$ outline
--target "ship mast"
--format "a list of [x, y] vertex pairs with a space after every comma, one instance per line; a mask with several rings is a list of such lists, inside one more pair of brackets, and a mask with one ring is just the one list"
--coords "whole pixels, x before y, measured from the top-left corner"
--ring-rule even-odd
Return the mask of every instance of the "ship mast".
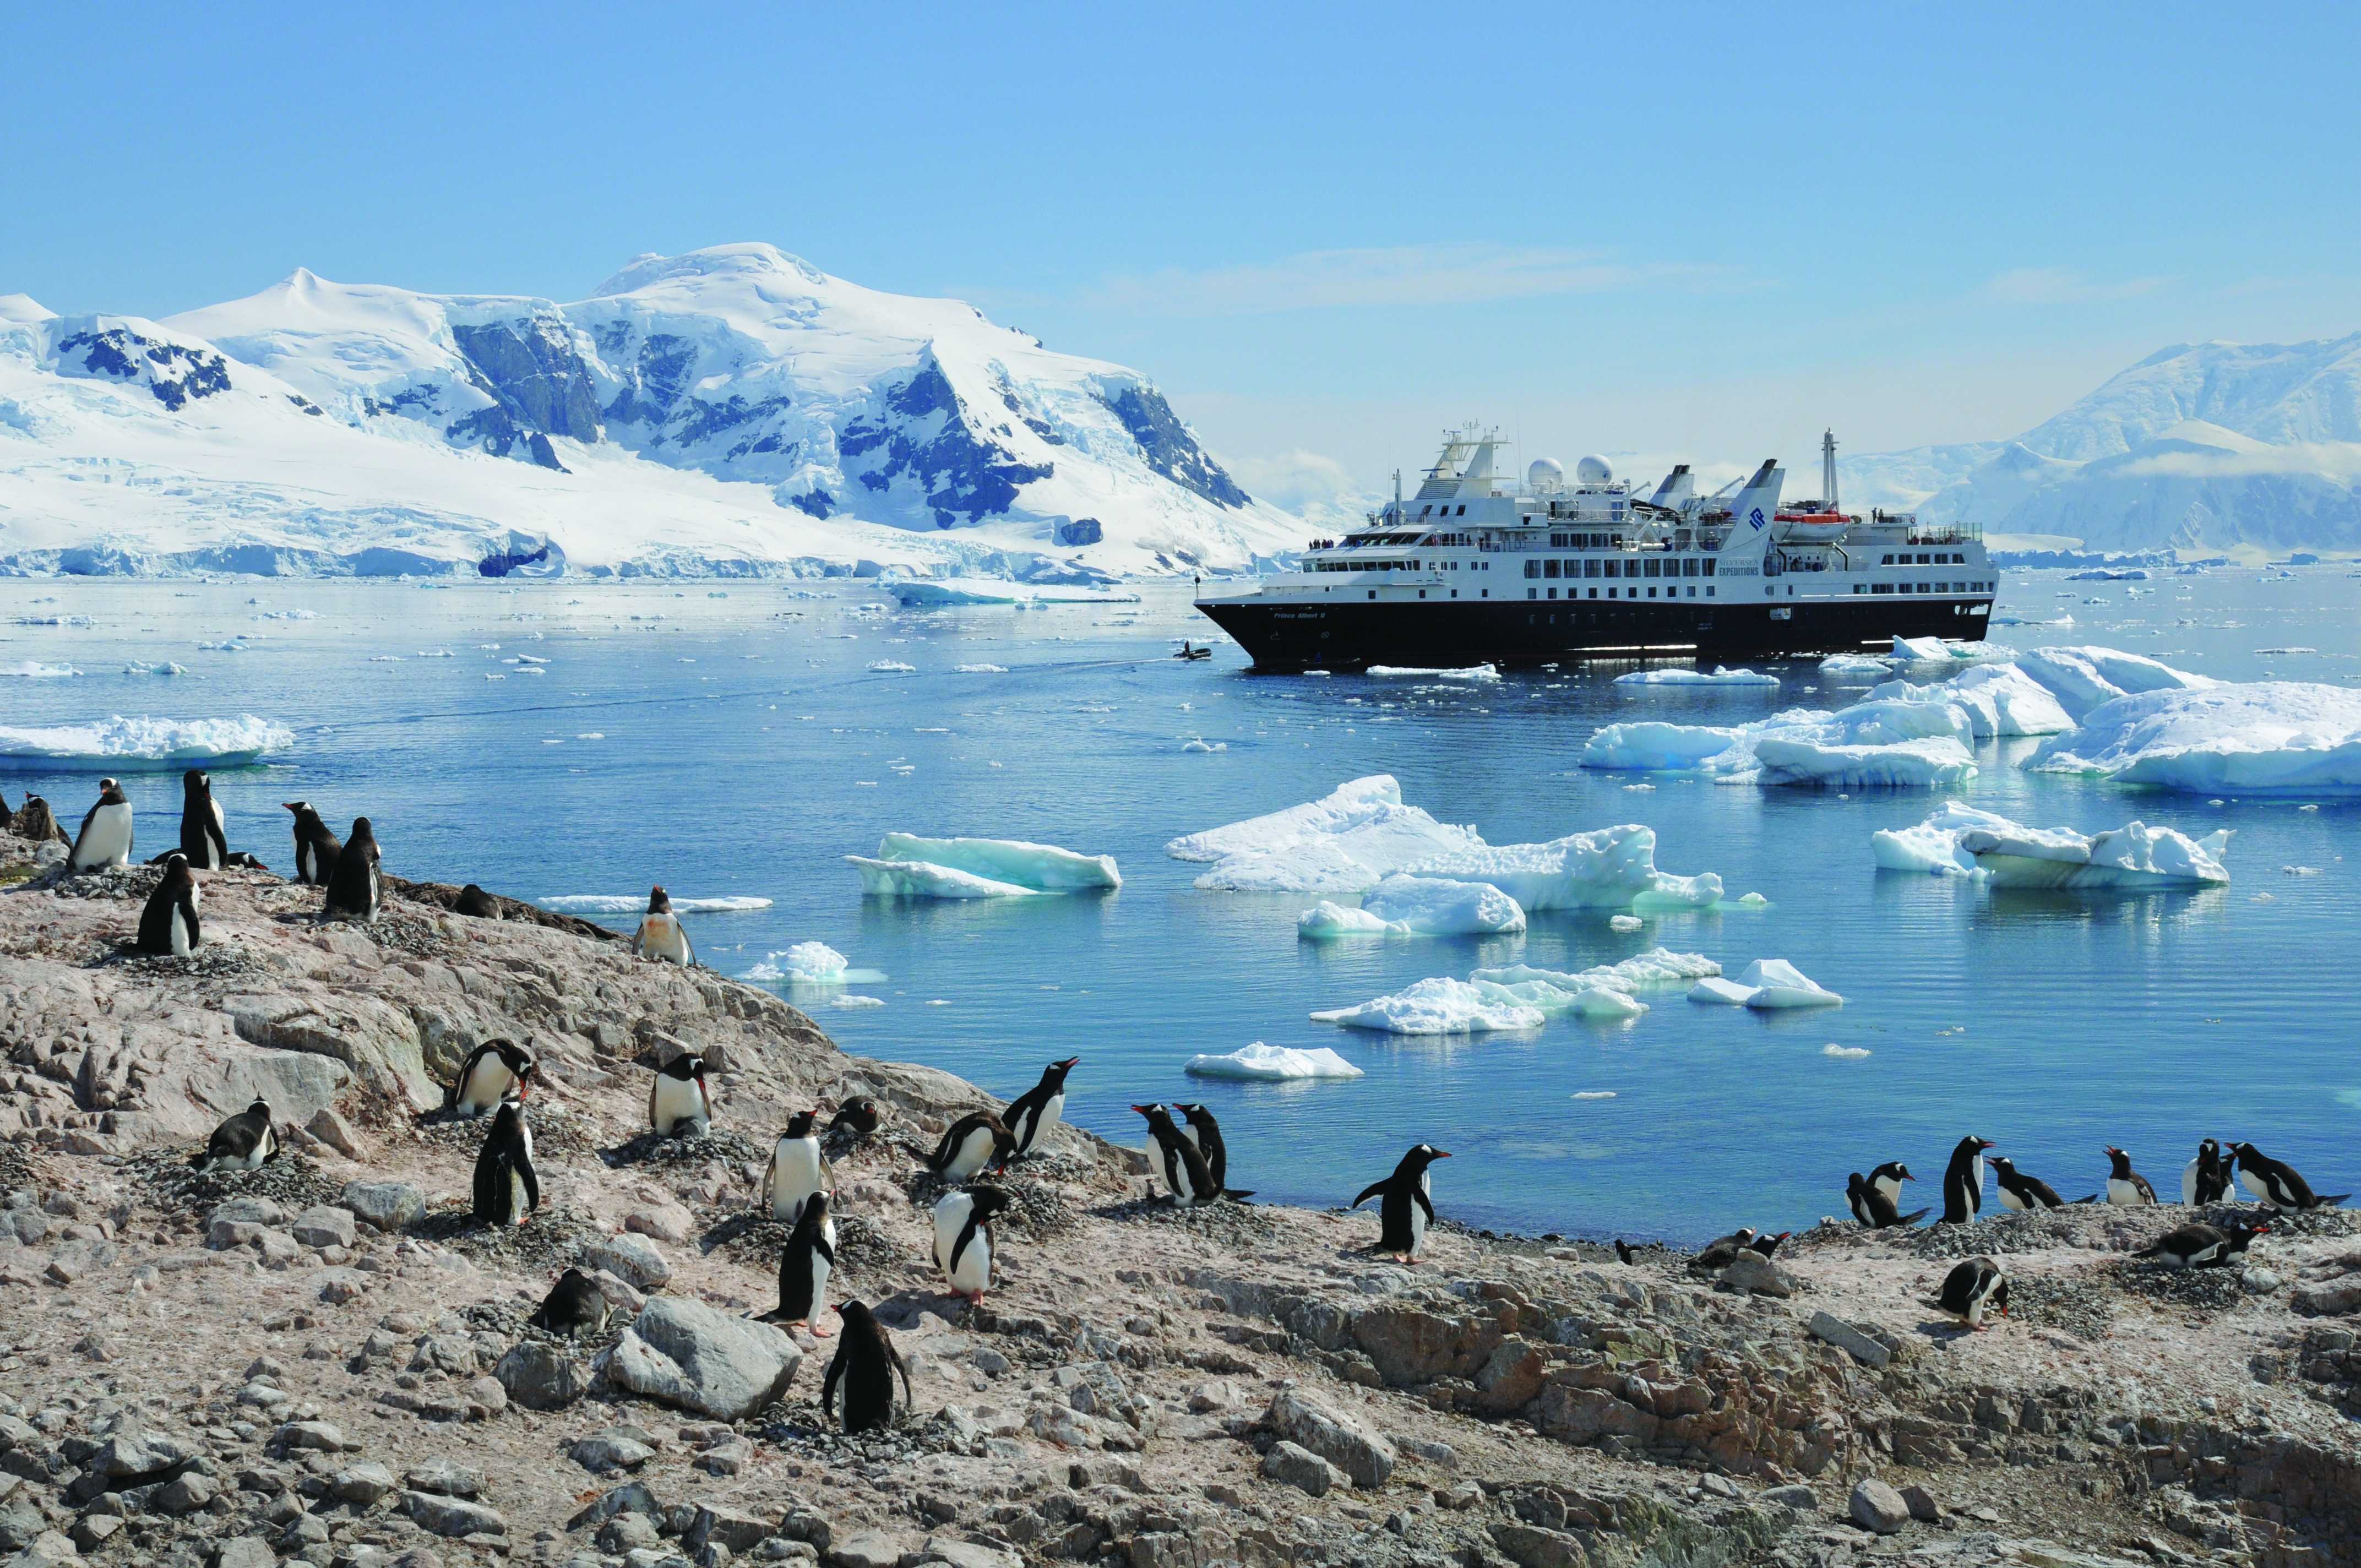
[[1823, 510], [1832, 513], [1839, 511], [1836, 459], [1837, 444], [1831, 428], [1824, 431], [1823, 447], [1824, 491]]

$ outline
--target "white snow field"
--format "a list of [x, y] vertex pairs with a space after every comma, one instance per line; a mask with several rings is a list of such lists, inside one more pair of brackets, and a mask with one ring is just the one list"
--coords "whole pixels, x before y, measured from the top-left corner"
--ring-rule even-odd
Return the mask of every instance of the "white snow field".
[[1409, 1035], [1434, 1035], [1535, 1029], [1545, 1024], [1545, 1014], [1536, 1007], [1493, 1000], [1477, 984], [1447, 977], [1422, 979], [1405, 990], [1350, 1007], [1312, 1012], [1311, 1020], [1368, 1031]]
[[634, 259], [580, 302], [335, 283], [302, 269], [259, 293], [159, 322], [118, 315], [59, 316], [21, 294], [0, 298], [0, 570], [162, 574], [227, 570], [293, 575], [499, 574], [939, 576], [1087, 580], [1128, 573], [1243, 570], [1302, 543], [1298, 521], [1250, 497], [1206, 454], [1151, 382], [1122, 366], [1056, 353], [958, 302], [884, 294], [830, 276], [768, 245], [744, 244]]
[[0, 768], [82, 769], [108, 772], [182, 768], [203, 764], [226, 768], [248, 763], [295, 745], [295, 732], [284, 726], [250, 714], [225, 718], [188, 720], [117, 715], [86, 723], [47, 727], [0, 726]]
[[1255, 1081], [1286, 1081], [1324, 1079], [1351, 1079], [1365, 1076], [1362, 1070], [1328, 1047], [1307, 1049], [1275, 1047], [1257, 1041], [1235, 1052], [1220, 1055], [1202, 1054], [1191, 1057], [1183, 1070], [1197, 1077]]
[[2104, 702], [2082, 715], [2079, 727], [2046, 740], [2026, 765], [2041, 772], [2091, 773], [2119, 783], [2210, 795], [2361, 795], [2361, 692], [2313, 683], [2261, 682], [2149, 691]]
[[1690, 668], [1657, 668], [1633, 671], [1616, 676], [1614, 684], [1620, 686], [1743, 686], [1775, 687], [1782, 684], [1779, 677], [1742, 668], [1734, 670], [1718, 665], [1711, 673]]
[[[582, 915], [626, 915], [645, 912], [649, 902], [647, 894], [574, 894], [547, 896], [535, 901], [540, 907], [555, 912]], [[703, 897], [667, 896], [675, 914], [749, 912], [773, 907], [773, 899], [753, 895], [721, 895]]]
[[1942, 874], [1982, 876], [1994, 887], [2133, 888], [2185, 884], [2226, 884], [2230, 879], [2224, 861], [2231, 833], [2224, 828], [2199, 840], [2169, 828], [2153, 828], [2137, 821], [2096, 835], [2029, 828], [1994, 813], [1950, 802], [1916, 827], [1872, 833], [1872, 853], [1880, 868]]
[[1842, 1006], [1845, 999], [1808, 978], [1784, 959], [1765, 959], [1753, 961], [1735, 981], [1717, 978], [1701, 979], [1687, 993], [1693, 1002], [1745, 1006], [1760, 1010], [1793, 1010]]
[[1139, 595], [1116, 589], [1075, 585], [1033, 584], [1009, 579], [965, 577], [931, 579], [888, 578], [878, 586], [906, 607], [932, 608], [983, 605], [1045, 605], [1076, 603], [1138, 603]]
[[1121, 887], [1121, 878], [1115, 859], [1025, 841], [969, 838], [931, 839], [893, 832], [883, 837], [876, 858], [849, 855], [844, 859], [858, 869], [865, 895], [965, 899], [1030, 896]]
[[1515, 900], [1489, 883], [1399, 874], [1382, 880], [1364, 896], [1357, 909], [1323, 900], [1298, 919], [1299, 937], [1322, 940], [1350, 936], [1445, 936], [1494, 934], [1522, 931], [1528, 926], [1525, 912]]

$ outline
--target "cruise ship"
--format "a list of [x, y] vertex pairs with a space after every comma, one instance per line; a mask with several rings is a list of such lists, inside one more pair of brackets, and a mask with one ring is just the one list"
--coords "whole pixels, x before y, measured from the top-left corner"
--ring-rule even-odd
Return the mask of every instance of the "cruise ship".
[[1773, 460], [1719, 492], [1700, 495], [1686, 464], [1644, 494], [1596, 455], [1581, 458], [1571, 479], [1547, 457], [1530, 464], [1521, 484], [1495, 471], [1499, 434], [1472, 428], [1446, 433], [1441, 455], [1411, 497], [1400, 493], [1358, 532], [1311, 543], [1296, 570], [1268, 576], [1242, 592], [1203, 594], [1195, 606], [1247, 650], [1257, 671], [1352, 670], [1374, 664], [1433, 667], [1740, 656], [1781, 657], [1889, 649], [1894, 636], [1982, 639], [1998, 583], [1978, 532], [1966, 524], [1927, 525], [1908, 512], [1843, 513], [1838, 505], [1834, 433], [1823, 436], [1823, 495], [1783, 505], [1784, 470]]

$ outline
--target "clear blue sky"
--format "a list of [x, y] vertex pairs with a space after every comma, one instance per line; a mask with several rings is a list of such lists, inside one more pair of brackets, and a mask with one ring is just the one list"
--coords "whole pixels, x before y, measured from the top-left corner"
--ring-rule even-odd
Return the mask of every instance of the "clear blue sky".
[[1202, 5], [1165, 7], [565, 7], [44, 8], [15, 17], [0, 124], [0, 286], [58, 308], [159, 315], [255, 291], [300, 265], [339, 280], [578, 299], [631, 254], [763, 238], [871, 287], [964, 297], [1055, 345], [1142, 367], [1253, 484], [1339, 470], [1361, 485], [1424, 458], [1441, 422], [1475, 416], [1507, 425], [1533, 451], [1633, 450], [1736, 461], [1773, 450], [1805, 463], [1823, 422], [1859, 450], [2015, 433], [2161, 345], [2199, 338], [2294, 339], [2361, 330], [2361, 210], [2352, 199], [2361, 134], [2361, 13], [2350, 7], [1479, 6]]

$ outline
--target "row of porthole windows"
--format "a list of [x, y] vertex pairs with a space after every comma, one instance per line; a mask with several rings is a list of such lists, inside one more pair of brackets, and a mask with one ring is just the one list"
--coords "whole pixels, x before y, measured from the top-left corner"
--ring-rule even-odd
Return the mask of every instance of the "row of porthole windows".
[[1609, 558], [1603, 561], [1598, 558], [1526, 560], [1523, 575], [1529, 579], [1576, 577], [1593, 578], [1683, 576], [1714, 576], [1718, 560], [1710, 557], [1668, 557], [1652, 555], [1631, 559]]
[[1883, 554], [1880, 565], [1967, 565], [1964, 554], [1949, 553], [1919, 554], [1900, 553]]
[[[1685, 596], [1679, 587], [1668, 586], [1663, 589], [1663, 598], [1699, 598], [1696, 585], [1688, 585]], [[1542, 598], [1555, 599], [1560, 596], [1557, 587], [1541, 589], [1528, 587], [1528, 599]], [[1586, 595], [1574, 588], [1565, 589], [1565, 598], [1572, 599], [1581, 597], [1596, 599], [1601, 597], [1598, 587], [1590, 587]], [[1637, 587], [1621, 590], [1620, 597], [1635, 599], [1642, 598], [1642, 590]], [[1644, 591], [1644, 597], [1651, 599], [1658, 598], [1658, 587], [1649, 587]], [[1711, 598], [1715, 597], [1715, 587], [1708, 585], [1705, 587], [1703, 598]], [[1612, 599], [1619, 598], [1619, 589], [1610, 587], [1606, 591], [1606, 598]]]

